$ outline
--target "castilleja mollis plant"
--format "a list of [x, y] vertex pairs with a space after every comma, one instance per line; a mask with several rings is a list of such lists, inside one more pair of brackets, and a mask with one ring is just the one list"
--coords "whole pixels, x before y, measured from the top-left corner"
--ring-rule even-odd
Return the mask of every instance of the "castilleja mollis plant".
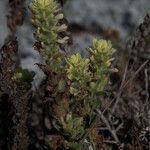
[[49, 110], [49, 119], [51, 123], [51, 131], [49, 134], [49, 138], [48, 142], [50, 149], [55, 149], [59, 148], [66, 149], [78, 150], [82, 150], [90, 145], [96, 150], [96, 143], [98, 139], [98, 135], [95, 135], [96, 133], [93, 127], [96, 117], [96, 109], [100, 108], [100, 96], [103, 94], [105, 85], [108, 83], [109, 72], [114, 70], [110, 68], [113, 55], [116, 49], [113, 49], [110, 41], [100, 40], [94, 39], [91, 47], [87, 49], [89, 51], [90, 57], [88, 58], [82, 58], [79, 53], [69, 56], [62, 50], [67, 44], [69, 38], [66, 33], [67, 27], [63, 22], [63, 14], [62, 14], [58, 4], [53, 0], [33, 0], [30, 6], [30, 8], [33, 14], [32, 21], [35, 28], [35, 39], [37, 40], [38, 46], [36, 46], [45, 61], [45, 65], [39, 65], [41, 69], [42, 69], [46, 76], [45, 80], [40, 87], [44, 94], [43, 101], [46, 101], [47, 106]]

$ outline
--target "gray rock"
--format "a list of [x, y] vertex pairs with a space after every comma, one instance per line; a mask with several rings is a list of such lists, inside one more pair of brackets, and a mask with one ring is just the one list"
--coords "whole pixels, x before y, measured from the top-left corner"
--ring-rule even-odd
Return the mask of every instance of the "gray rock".
[[7, 18], [6, 17], [8, 13], [8, 0], [2, 0], [4, 1], [1, 0], [0, 3], [0, 49], [4, 43], [4, 41], [7, 36], [9, 32], [7, 25], [7, 19], [6, 21]]
[[68, 0], [64, 8], [64, 12], [70, 24], [77, 24], [88, 29], [92, 30], [95, 28], [103, 28], [105, 29], [110, 28], [118, 30], [120, 34], [122, 39], [124, 39], [129, 35], [130, 31], [142, 21], [143, 17], [150, 9], [150, 1], [148, 0]]
[[69, 47], [69, 52], [72, 54], [79, 53], [83, 56], [81, 57], [87, 57], [89, 53], [88, 54], [87, 47], [91, 46], [93, 39], [93, 38], [97, 37], [95, 38], [99, 38], [99, 36], [91, 33], [85, 32], [79, 32], [81, 33], [74, 34], [72, 35], [73, 41], [73, 45]]

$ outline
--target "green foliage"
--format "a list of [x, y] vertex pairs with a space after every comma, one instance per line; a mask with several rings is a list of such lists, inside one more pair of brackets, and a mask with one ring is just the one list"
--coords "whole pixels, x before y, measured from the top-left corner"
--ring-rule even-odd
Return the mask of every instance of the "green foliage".
[[72, 112], [70, 112], [65, 116], [67, 117], [61, 117], [60, 125], [62, 126], [57, 126], [55, 123], [55, 127], [57, 127], [57, 130], [61, 132], [63, 133], [61, 134], [65, 134], [64, 135], [68, 140], [69, 141], [73, 141], [71, 142], [79, 140], [83, 135], [84, 133], [83, 122], [83, 118], [81, 117], [73, 117]]
[[[90, 57], [88, 58], [82, 58], [80, 54], [74, 54], [70, 56], [63, 56], [60, 50], [61, 44], [65, 44], [68, 37], [60, 38], [59, 33], [66, 31], [66, 25], [60, 23], [60, 21], [64, 16], [61, 14], [57, 4], [54, 0], [34, 0], [31, 5], [31, 9], [33, 13], [33, 23], [36, 28], [36, 40], [41, 43], [42, 47], [40, 51], [46, 61], [43, 71], [47, 74], [46, 82], [50, 96], [53, 96], [55, 100], [50, 106], [51, 118], [54, 130], [56, 130], [58, 135], [62, 136], [64, 140], [64, 145], [66, 145], [70, 148], [77, 150], [83, 149], [83, 144], [85, 139], [89, 139], [88, 143], [89, 142], [95, 147], [93, 132], [87, 132], [89, 131], [93, 131], [92, 124], [94, 123], [96, 116], [95, 110], [100, 107], [100, 103], [99, 96], [103, 93], [105, 85], [107, 84], [110, 70], [111, 61], [113, 60], [112, 56], [115, 51], [112, 47], [110, 41], [102, 40], [98, 40], [94, 39], [92, 45], [89, 49]], [[53, 137], [55, 135], [50, 135]]]
[[14, 74], [11, 79], [15, 82], [18, 83], [24, 82], [31, 83], [33, 80], [33, 78], [35, 74], [34, 72], [30, 72], [26, 69], [18, 68]]
[[83, 144], [82, 143], [74, 142], [66, 142], [68, 147], [72, 149], [70, 150], [83, 150]]

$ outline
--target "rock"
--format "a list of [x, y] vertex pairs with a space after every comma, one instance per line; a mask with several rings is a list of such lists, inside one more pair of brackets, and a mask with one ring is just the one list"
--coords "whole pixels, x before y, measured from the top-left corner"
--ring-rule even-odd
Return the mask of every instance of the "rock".
[[7, 25], [7, 18], [6, 17], [8, 13], [8, 0], [3, 0], [5, 1], [0, 1], [0, 48], [3, 46], [5, 38], [6, 38], [9, 32]]
[[90, 30], [96, 30], [101, 28], [105, 29], [110, 28], [112, 28], [119, 31], [122, 39], [126, 39], [130, 33], [142, 20], [146, 13], [147, 12], [148, 12], [150, 8], [150, 4], [149, 0], [68, 0], [64, 8], [64, 12], [66, 17], [70, 24], [76, 24]]
[[69, 47], [69, 52], [72, 54], [79, 53], [83, 56], [81, 57], [87, 57], [88, 55], [87, 47], [91, 46], [93, 38], [95, 37], [99, 38], [98, 35], [86, 32], [79, 32], [81, 33], [74, 34], [72, 35], [73, 41], [73, 45]]

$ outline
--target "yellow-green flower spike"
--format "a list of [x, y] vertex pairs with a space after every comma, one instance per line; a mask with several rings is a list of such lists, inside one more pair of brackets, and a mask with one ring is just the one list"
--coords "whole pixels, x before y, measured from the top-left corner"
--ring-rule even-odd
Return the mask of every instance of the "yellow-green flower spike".
[[60, 19], [61, 21], [63, 18], [63, 14], [61, 13], [57, 3], [53, 0], [33, 0], [33, 1], [30, 6], [33, 16], [32, 22], [36, 29], [35, 36], [36, 40], [40, 43], [41, 43], [42, 49], [39, 50], [45, 60], [47, 65], [51, 64], [51, 67], [55, 70], [59, 69], [57, 68], [61, 63], [60, 58], [58, 61], [58, 53], [60, 53], [60, 45], [65, 45], [68, 40], [68, 36], [62, 37], [59, 36], [60, 31], [61, 33], [66, 31], [67, 27], [65, 24], [60, 23]]
[[67, 60], [69, 66], [67, 70], [68, 76], [69, 79], [73, 81], [74, 80], [78, 81], [82, 80], [86, 80], [86, 81], [90, 79], [90, 72], [88, 71], [89, 65], [89, 59], [83, 59], [79, 53], [78, 53], [76, 54], [75, 54], [69, 57]]
[[99, 40], [95, 39], [93, 41], [92, 47], [90, 48], [91, 56], [92, 54], [91, 58], [92, 60], [98, 62], [96, 63], [106, 64], [107, 67], [109, 67], [111, 63], [110, 63], [112, 59], [111, 58], [111, 57], [116, 50], [113, 48], [112, 49], [112, 45], [110, 41], [103, 40]]
[[91, 87], [92, 91], [96, 91], [99, 92], [103, 91], [105, 85], [106, 85], [108, 78], [108, 72], [110, 71], [110, 67], [111, 63], [113, 60], [112, 56], [116, 50], [113, 47], [112, 49], [112, 45], [110, 41], [102, 40], [100, 40], [94, 39], [91, 48], [89, 48], [89, 50], [91, 54], [90, 60], [91, 65], [91, 69], [95, 78], [97, 79], [97, 82], [93, 83], [91, 83]]
[[67, 71], [67, 76], [70, 81], [72, 81], [73, 84], [72, 85], [70, 88], [70, 93], [75, 94], [73, 95], [77, 95], [80, 91], [80, 88], [84, 87], [85, 85], [86, 87], [86, 83], [88, 83], [91, 79], [91, 74], [88, 69], [89, 69], [89, 59], [83, 59], [79, 53], [72, 55], [67, 59], [68, 66]]

